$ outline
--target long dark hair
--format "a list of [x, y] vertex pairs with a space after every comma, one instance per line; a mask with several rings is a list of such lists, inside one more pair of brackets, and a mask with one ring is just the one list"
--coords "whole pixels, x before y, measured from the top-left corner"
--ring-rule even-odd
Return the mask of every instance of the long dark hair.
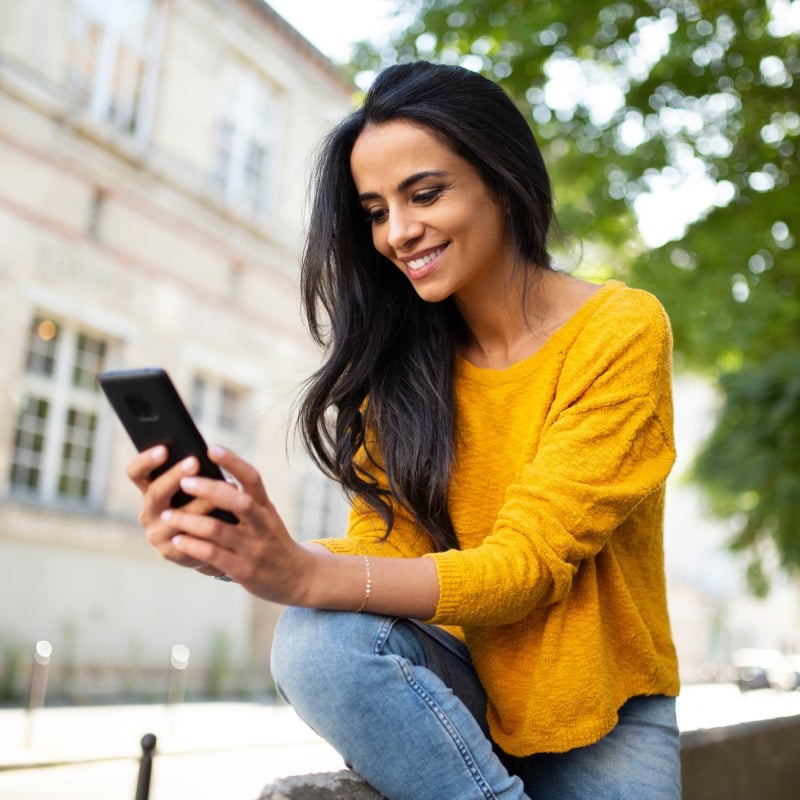
[[[361, 108], [346, 118], [326, 137], [317, 162], [311, 215], [301, 272], [302, 302], [311, 334], [326, 350], [325, 364], [309, 379], [297, 416], [301, 435], [315, 461], [325, 473], [339, 481], [349, 496], [360, 498], [383, 517], [388, 537], [393, 525], [393, 502], [406, 509], [430, 537], [436, 550], [459, 547], [448, 510], [448, 487], [455, 446], [454, 373], [456, 352], [469, 333], [451, 297], [435, 304], [422, 301], [400, 271], [374, 249], [370, 225], [360, 204], [350, 170], [350, 154], [363, 127], [403, 119], [428, 130], [474, 167], [505, 212], [516, 257], [522, 268], [550, 268], [547, 241], [553, 203], [549, 177], [531, 129], [509, 97], [493, 82], [464, 68], [416, 62], [387, 68], [376, 77]], [[383, 470], [388, 488], [378, 477]]]

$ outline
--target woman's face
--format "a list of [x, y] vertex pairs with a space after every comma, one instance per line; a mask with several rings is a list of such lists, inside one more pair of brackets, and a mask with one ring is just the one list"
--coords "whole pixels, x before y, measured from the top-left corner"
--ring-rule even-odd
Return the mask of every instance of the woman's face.
[[364, 128], [356, 141], [351, 154], [350, 166], [361, 204], [370, 221], [375, 248], [405, 274], [421, 298], [432, 303], [454, 295], [459, 304], [486, 300], [486, 293], [502, 289], [513, 261], [513, 249], [501, 207], [490, 193], [474, 167], [425, 129], [406, 121], [398, 120]]

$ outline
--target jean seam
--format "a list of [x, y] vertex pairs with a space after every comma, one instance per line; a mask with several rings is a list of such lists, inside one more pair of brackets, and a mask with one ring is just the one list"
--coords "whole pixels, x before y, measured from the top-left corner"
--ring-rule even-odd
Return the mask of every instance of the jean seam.
[[373, 655], [381, 655], [385, 644], [398, 619], [397, 617], [385, 617], [376, 637], [373, 647]]
[[425, 688], [417, 681], [407, 663], [399, 657], [392, 656], [397, 662], [409, 686], [433, 713], [452, 740], [463, 760], [465, 765], [475, 784], [486, 800], [498, 800], [496, 795], [478, 768], [472, 756], [466, 743], [441, 707]]

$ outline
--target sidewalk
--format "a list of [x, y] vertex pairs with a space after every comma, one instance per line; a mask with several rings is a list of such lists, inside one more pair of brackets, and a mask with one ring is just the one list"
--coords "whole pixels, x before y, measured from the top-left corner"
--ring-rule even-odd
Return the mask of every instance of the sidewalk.
[[164, 755], [272, 748], [289, 748], [294, 752], [305, 753], [304, 764], [319, 761], [321, 770], [339, 766], [338, 756], [285, 705], [265, 705], [249, 703], [187, 703], [173, 706], [156, 705], [49, 707], [30, 713], [22, 709], [0, 710], [0, 771], [63, 764], [137, 758], [141, 756], [141, 739], [147, 732], [157, 735], [157, 755]]
[[[291, 765], [298, 763], [302, 772], [338, 769], [342, 763], [340, 757], [286, 706], [251, 703], [220, 702], [216, 703], [186, 703], [174, 705], [137, 705], [48, 707], [29, 713], [23, 709], [0, 709], [0, 773], [37, 767], [109, 761], [116, 759], [138, 760], [141, 755], [141, 739], [148, 732], [157, 736], [156, 756], [256, 751], [269, 752], [285, 765], [284, 774], [292, 774]], [[685, 686], [678, 701], [678, 722], [682, 731], [730, 725], [745, 721], [800, 714], [800, 692], [781, 692], [762, 690], [742, 693], [732, 684]]]

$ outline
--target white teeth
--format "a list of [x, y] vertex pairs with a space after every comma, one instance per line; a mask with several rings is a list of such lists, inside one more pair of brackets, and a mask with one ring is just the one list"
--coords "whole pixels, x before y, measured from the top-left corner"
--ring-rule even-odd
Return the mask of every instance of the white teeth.
[[443, 252], [444, 248], [440, 248], [425, 255], [420, 258], [405, 262], [411, 271], [416, 271], [422, 268], [439, 256], [441, 252]]

